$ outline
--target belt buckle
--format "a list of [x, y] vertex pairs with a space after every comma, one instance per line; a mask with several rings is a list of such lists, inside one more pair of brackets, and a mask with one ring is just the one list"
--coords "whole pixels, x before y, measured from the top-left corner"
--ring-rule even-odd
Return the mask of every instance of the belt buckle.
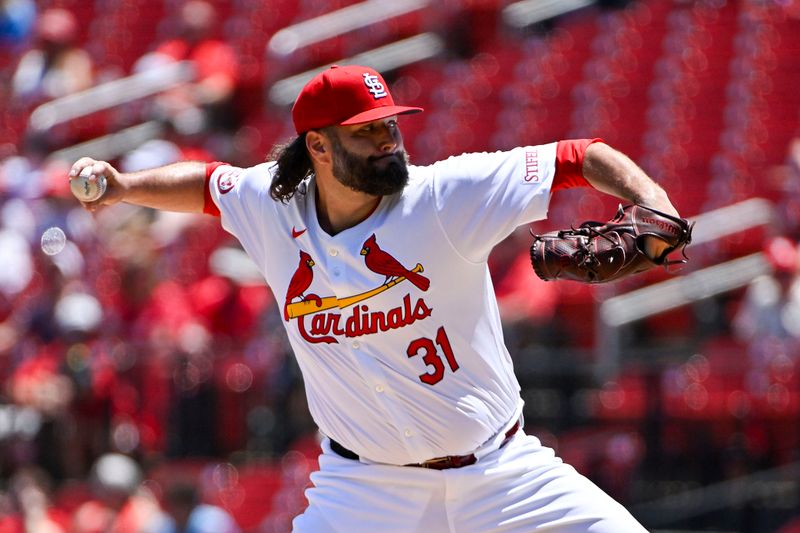
[[460, 468], [464, 466], [472, 465], [476, 462], [476, 458], [473, 454], [465, 456], [448, 456], [432, 459], [420, 464], [423, 468], [441, 470], [455, 468]]
[[451, 456], [446, 456], [444, 457], [436, 458], [428, 460], [419, 464], [424, 468], [431, 469], [435, 469], [439, 470], [447, 467], [451, 462]]
[[[446, 456], [432, 459], [419, 463], [406, 466], [415, 466], [423, 468], [441, 470], [453, 468], [458, 468], [471, 465], [477, 462], [477, 458], [474, 453], [463, 456]], [[519, 430], [523, 424], [521, 416], [506, 432], [503, 439], [497, 448], [503, 448]]]

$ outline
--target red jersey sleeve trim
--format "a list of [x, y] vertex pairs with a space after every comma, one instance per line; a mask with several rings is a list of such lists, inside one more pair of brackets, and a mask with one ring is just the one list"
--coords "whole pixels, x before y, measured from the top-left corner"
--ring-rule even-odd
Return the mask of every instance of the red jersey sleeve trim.
[[591, 185], [584, 178], [582, 170], [584, 154], [588, 146], [596, 142], [602, 142], [601, 138], [589, 139], [563, 140], [557, 142], [556, 153], [556, 168], [552, 188], [553, 191], [575, 187], [586, 187]]
[[210, 186], [210, 180], [213, 173], [219, 166], [228, 164], [226, 163], [216, 161], [218, 162], [211, 162], [206, 164], [206, 173], [204, 189], [204, 202], [203, 213], [218, 217], [219, 217], [220, 213], [219, 209], [214, 202], [211, 195]]

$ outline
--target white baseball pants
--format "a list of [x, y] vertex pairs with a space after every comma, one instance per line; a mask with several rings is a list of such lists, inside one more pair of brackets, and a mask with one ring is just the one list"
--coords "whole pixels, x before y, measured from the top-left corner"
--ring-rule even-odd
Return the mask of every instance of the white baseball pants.
[[558, 533], [622, 533], [646, 531], [624, 508], [586, 478], [556, 457], [552, 449], [542, 446], [539, 440], [520, 431], [504, 447], [490, 452], [473, 465], [440, 471], [411, 467], [370, 464], [344, 458], [331, 451], [327, 438], [323, 443], [323, 453], [320, 457], [320, 470], [310, 475], [314, 486], [305, 491], [310, 505], [293, 523], [293, 533], [487, 533], [491, 532], [516, 533], [539, 531]]

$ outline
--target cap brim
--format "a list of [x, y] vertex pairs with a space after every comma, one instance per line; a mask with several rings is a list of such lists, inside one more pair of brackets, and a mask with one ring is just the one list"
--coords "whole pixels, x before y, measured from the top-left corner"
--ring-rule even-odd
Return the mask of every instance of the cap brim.
[[401, 115], [418, 113], [423, 111], [423, 108], [418, 107], [398, 106], [384, 106], [375, 108], [369, 110], [355, 115], [340, 123], [340, 125], [350, 125], [359, 124], [381, 119], [395, 115]]

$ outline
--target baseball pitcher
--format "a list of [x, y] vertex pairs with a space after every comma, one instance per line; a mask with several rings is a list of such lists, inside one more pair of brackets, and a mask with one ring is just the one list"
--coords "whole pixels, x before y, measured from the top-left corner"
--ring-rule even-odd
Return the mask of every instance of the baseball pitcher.
[[598, 140], [568, 140], [492, 153], [463, 154], [424, 167], [409, 164], [397, 117], [420, 112], [420, 108], [396, 105], [381, 74], [366, 66], [334, 66], [319, 73], [303, 88], [291, 112], [298, 137], [281, 149], [274, 160], [245, 169], [222, 163], [183, 162], [135, 173], [120, 173], [108, 163], [83, 157], [72, 166], [70, 177], [77, 177], [86, 168], [107, 180], [107, 192], [97, 201], [84, 204], [87, 209], [122, 202], [169, 210], [208, 213], [219, 217], [223, 227], [238, 238], [276, 295], [285, 327], [305, 381], [309, 408], [323, 436], [320, 469], [311, 476], [307, 510], [293, 521], [294, 531], [302, 533], [446, 532], [465, 533], [546, 531], [612, 533], [645, 531], [622, 507], [523, 429], [521, 392], [506, 347], [487, 263], [491, 250], [518, 226], [545, 218], [552, 193], [566, 187], [589, 186], [630, 203], [606, 224], [588, 223], [579, 228], [535, 237], [530, 250], [536, 273], [547, 279], [578, 279], [595, 283], [619, 278], [668, 261], [666, 255], [688, 243], [691, 228], [678, 215], [664, 191], [628, 158]]

